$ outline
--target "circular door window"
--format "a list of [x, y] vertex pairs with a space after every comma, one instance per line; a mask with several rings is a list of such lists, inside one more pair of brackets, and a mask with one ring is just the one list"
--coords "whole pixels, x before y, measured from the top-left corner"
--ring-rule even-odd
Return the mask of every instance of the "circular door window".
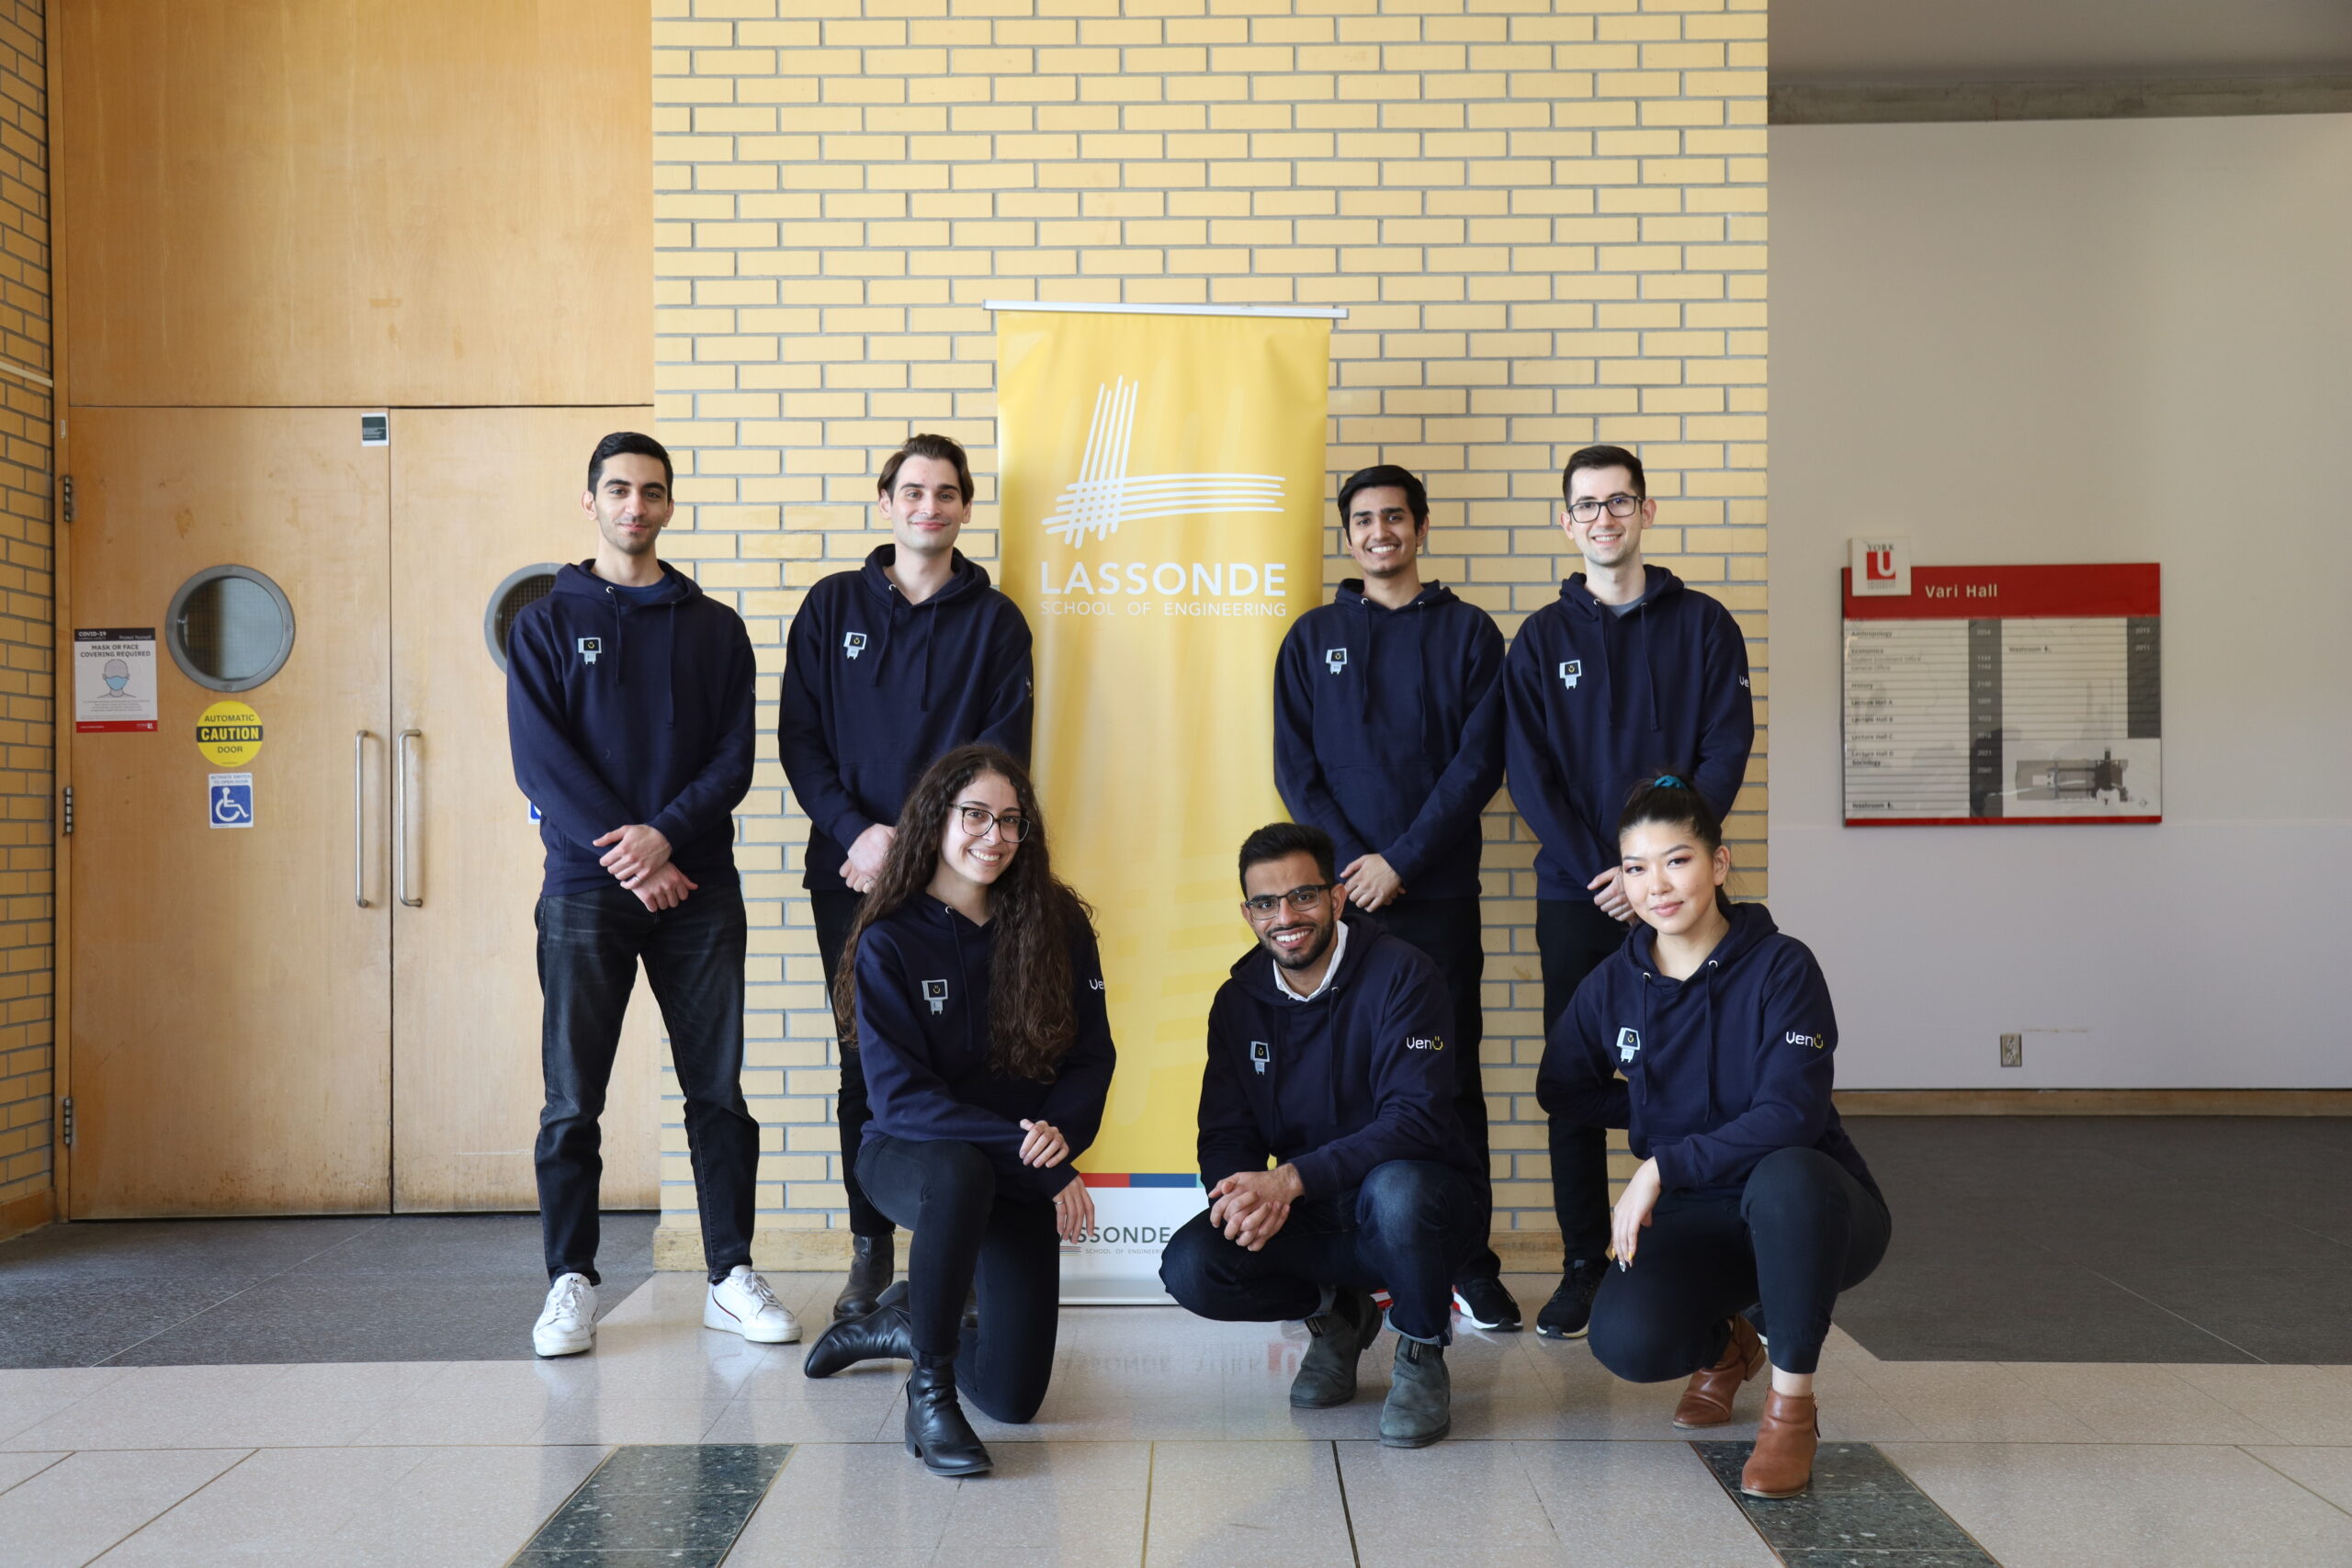
[[530, 604], [548, 596], [552, 590], [560, 566], [556, 563], [543, 563], [521, 568], [505, 578], [494, 591], [485, 610], [483, 632], [492, 657], [502, 672], [507, 668], [507, 640], [516, 616]]
[[290, 656], [297, 630], [288, 597], [268, 576], [244, 566], [222, 565], [198, 572], [181, 586], [171, 602], [166, 619], [168, 649], [182, 672], [201, 687], [229, 694], [254, 689], [276, 675]]

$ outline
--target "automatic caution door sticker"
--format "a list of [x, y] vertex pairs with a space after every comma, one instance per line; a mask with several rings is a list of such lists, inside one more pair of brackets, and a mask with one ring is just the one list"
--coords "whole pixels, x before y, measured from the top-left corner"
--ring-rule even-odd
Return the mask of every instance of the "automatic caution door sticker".
[[258, 714], [245, 703], [232, 700], [214, 703], [204, 710], [198, 719], [196, 738], [200, 753], [218, 768], [238, 768], [250, 764], [261, 750], [265, 733]]

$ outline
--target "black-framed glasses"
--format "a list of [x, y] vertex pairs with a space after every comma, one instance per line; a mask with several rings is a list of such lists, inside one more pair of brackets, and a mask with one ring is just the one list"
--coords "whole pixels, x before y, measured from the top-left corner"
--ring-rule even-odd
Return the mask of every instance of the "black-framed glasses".
[[1621, 519], [1632, 516], [1641, 504], [1641, 498], [1623, 492], [1608, 497], [1605, 502], [1590, 498], [1585, 498], [1570, 502], [1567, 509], [1571, 517], [1578, 523], [1589, 524], [1597, 520], [1604, 506], [1611, 516]]
[[1332, 884], [1299, 886], [1279, 895], [1266, 894], [1245, 898], [1241, 907], [1250, 917], [1261, 919], [1272, 916], [1286, 902], [1292, 910], [1304, 912], [1314, 908], [1319, 900], [1331, 890]]
[[1017, 844], [1025, 841], [1033, 827], [1031, 819], [1015, 814], [998, 814], [977, 805], [960, 804], [956, 807], [963, 830], [975, 839], [985, 837], [993, 826], [1006, 840]]

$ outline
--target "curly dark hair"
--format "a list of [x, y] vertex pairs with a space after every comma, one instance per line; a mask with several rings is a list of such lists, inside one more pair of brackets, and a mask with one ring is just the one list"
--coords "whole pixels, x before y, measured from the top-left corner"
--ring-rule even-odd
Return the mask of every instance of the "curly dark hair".
[[905, 801], [881, 875], [864, 899], [840, 963], [832, 998], [839, 1035], [844, 1049], [855, 1047], [855, 956], [865, 931], [926, 890], [937, 868], [943, 837], [963, 791], [981, 773], [996, 773], [1010, 784], [1031, 829], [1004, 872], [990, 887], [990, 924], [996, 934], [990, 973], [990, 1066], [1002, 1074], [1049, 1083], [1076, 1039], [1071, 939], [1077, 928], [1091, 929], [1091, 908], [1052, 874], [1046, 827], [1032, 781], [1013, 757], [993, 747], [972, 745], [948, 751], [928, 768]]

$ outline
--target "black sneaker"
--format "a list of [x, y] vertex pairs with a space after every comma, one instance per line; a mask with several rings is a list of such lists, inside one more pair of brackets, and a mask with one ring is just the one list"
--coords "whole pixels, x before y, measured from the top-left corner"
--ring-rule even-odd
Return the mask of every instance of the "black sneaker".
[[1471, 1325], [1480, 1329], [1497, 1332], [1517, 1332], [1522, 1327], [1522, 1316], [1518, 1303], [1498, 1277], [1487, 1276], [1462, 1280], [1453, 1289], [1453, 1303], [1456, 1311]]
[[1604, 1265], [1578, 1260], [1568, 1265], [1560, 1284], [1538, 1315], [1535, 1330], [1541, 1337], [1562, 1339], [1584, 1337], [1589, 1326], [1592, 1303], [1603, 1275]]

